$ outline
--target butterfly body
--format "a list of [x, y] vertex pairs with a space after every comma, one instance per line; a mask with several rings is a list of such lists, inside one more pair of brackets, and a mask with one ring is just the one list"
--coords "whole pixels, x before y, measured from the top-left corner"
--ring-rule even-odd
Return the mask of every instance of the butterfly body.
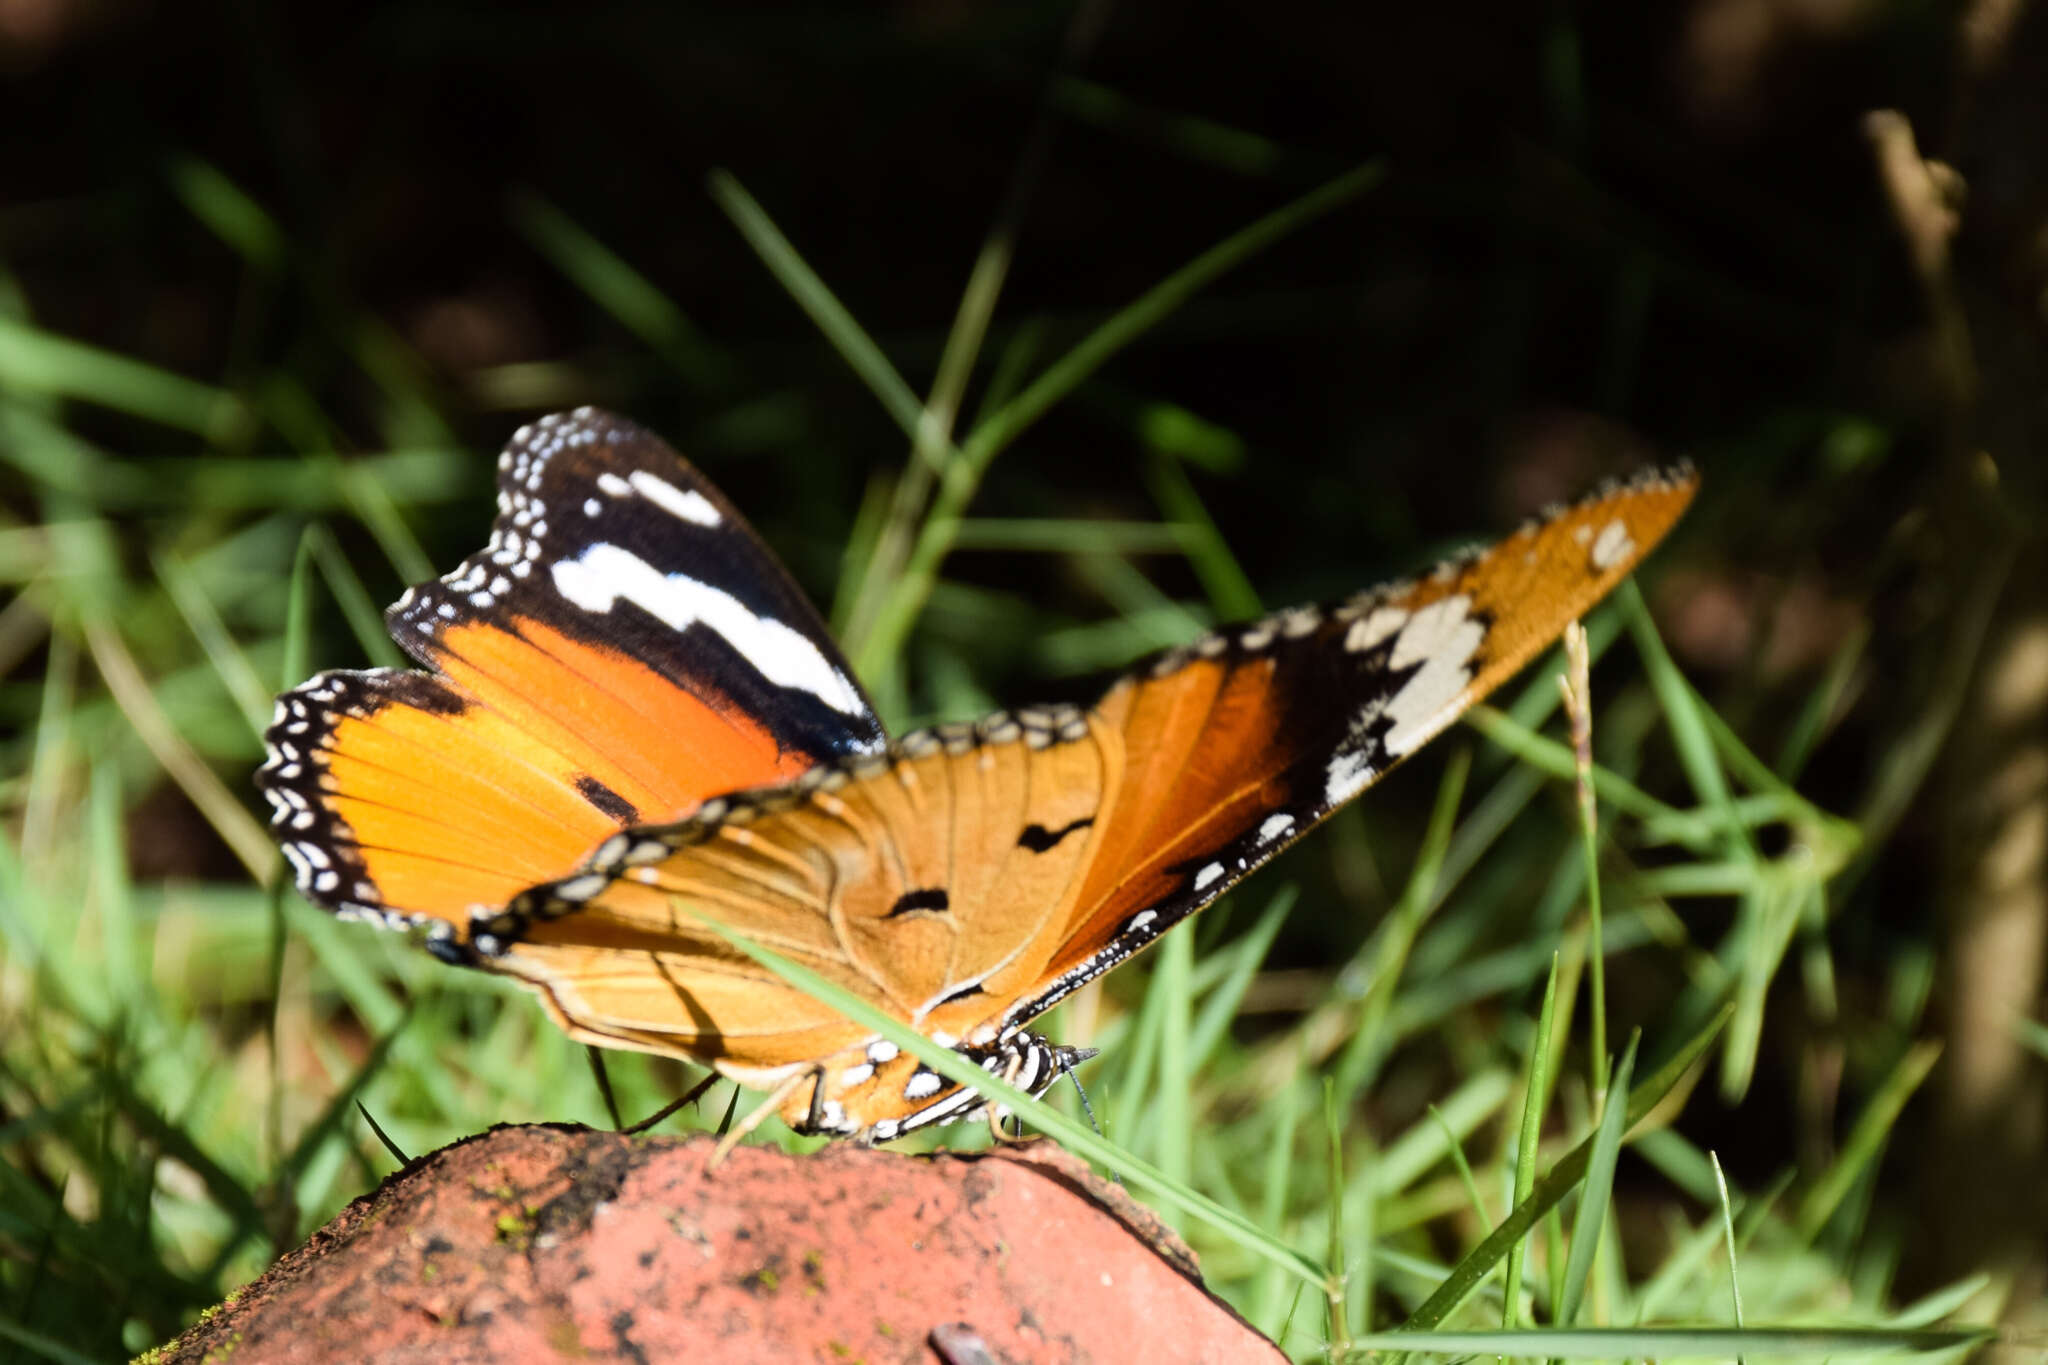
[[797, 1127], [879, 1140], [979, 1111], [975, 1096], [762, 970], [713, 927], [737, 930], [1033, 1092], [1084, 1055], [1030, 1033], [1028, 1021], [1201, 908], [1412, 753], [1613, 586], [1681, 513], [1694, 487], [1689, 470], [1649, 475], [1530, 524], [1488, 551], [1328, 607], [1300, 607], [1169, 650], [1118, 680], [1091, 708], [1035, 707], [912, 733], [889, 743], [822, 624], [733, 510], [679, 457], [629, 423], [585, 410], [523, 430], [501, 462], [500, 521], [485, 552], [392, 609], [393, 635], [434, 672], [326, 673], [281, 698], [262, 784], [305, 893], [340, 912], [416, 928], [441, 957], [521, 979], [576, 1038], [702, 1061], [745, 1085], [790, 1087], [783, 1114]]

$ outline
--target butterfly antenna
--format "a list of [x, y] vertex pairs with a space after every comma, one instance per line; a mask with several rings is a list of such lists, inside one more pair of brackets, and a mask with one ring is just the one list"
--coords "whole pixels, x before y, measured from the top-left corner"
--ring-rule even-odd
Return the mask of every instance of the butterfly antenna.
[[586, 1058], [615, 1131], [636, 1131], [627, 1129], [609, 1079], [607, 1067], [602, 1050], [593, 1045], [585, 1044]]
[[[1106, 1140], [1107, 1136], [1098, 1120], [1086, 1091], [1075, 1072], [1070, 1068], [1065, 1073], [1076, 1091], [1081, 1106], [1092, 1130], [1098, 1136]], [[1107, 1168], [1106, 1173], [1111, 1181], [1120, 1187], [1123, 1185], [1120, 1174], [1113, 1168]], [[1090, 1049], [1089, 1056], [1096, 1055], [1096, 1050]]]
[[1086, 1090], [1075, 1073], [1070, 1069], [1066, 1074], [1075, 1089], [1082, 1108], [1091, 1128], [1098, 1137], [1106, 1137], [1094, 1111]]
[[648, 1117], [620, 1130], [629, 1135], [637, 1134], [647, 1131], [682, 1109], [694, 1104], [706, 1094], [721, 1079], [716, 1071], [710, 1073], [681, 1096], [675, 1099]]

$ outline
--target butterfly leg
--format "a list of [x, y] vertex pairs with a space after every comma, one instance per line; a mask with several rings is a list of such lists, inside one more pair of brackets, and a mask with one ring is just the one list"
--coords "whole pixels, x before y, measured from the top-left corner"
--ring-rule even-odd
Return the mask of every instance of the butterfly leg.
[[638, 1134], [649, 1130], [670, 1116], [700, 1099], [721, 1079], [719, 1073], [713, 1071], [681, 1096], [664, 1106], [648, 1117], [629, 1126], [622, 1127], [620, 1131], [629, 1135]]
[[[1001, 1126], [1006, 1110], [991, 1102], [985, 1110], [993, 1141], [998, 1146], [1022, 1146], [1038, 1141], [1040, 1135], [1026, 1135], [1021, 1132], [1007, 1134]], [[1028, 1053], [1020, 1052], [1012, 1055], [1000, 1076], [1006, 1083], [1017, 1085], [1026, 1068], [1029, 1058]], [[1021, 1119], [1012, 1113], [1010, 1116], [1021, 1125]]]
[[804, 1083], [809, 1082], [815, 1086], [813, 1100], [814, 1118], [824, 1079], [824, 1069], [820, 1066], [801, 1070], [779, 1083], [761, 1103], [736, 1124], [715, 1146], [705, 1168], [707, 1175], [721, 1165], [735, 1147], [750, 1133], [786, 1102]]

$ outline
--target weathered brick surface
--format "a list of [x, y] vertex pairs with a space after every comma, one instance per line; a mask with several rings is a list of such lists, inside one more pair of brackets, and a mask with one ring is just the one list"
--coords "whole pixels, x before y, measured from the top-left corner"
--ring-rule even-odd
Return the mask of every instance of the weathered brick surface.
[[164, 1352], [168, 1361], [530, 1362], [957, 1362], [1041, 1362], [1281, 1362], [1282, 1355], [1201, 1288], [1190, 1253], [1140, 1207], [1048, 1144], [987, 1155], [910, 1158], [837, 1144], [805, 1158], [744, 1146], [707, 1178], [708, 1140], [639, 1139], [569, 1127], [503, 1127], [421, 1158], [354, 1205]]

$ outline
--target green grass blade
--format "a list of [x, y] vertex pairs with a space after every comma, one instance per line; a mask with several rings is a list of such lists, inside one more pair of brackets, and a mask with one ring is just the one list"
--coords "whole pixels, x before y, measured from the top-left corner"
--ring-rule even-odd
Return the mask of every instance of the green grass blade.
[[1754, 862], [1756, 853], [1732, 807], [1732, 793], [1712, 738], [1707, 708], [1688, 685], [1664, 645], [1632, 576], [1623, 582], [1613, 596], [1623, 614], [1662, 708], [1679, 758], [1696, 793], [1707, 806], [1721, 813], [1729, 853]]
[[[1594, 1140], [1589, 1138], [1561, 1159], [1534, 1185], [1528, 1198], [1518, 1203], [1495, 1230], [1457, 1264], [1436, 1291], [1409, 1317], [1408, 1326], [1420, 1330], [1436, 1327], [1535, 1224], [1575, 1186], [1587, 1170]], [[1726, 1025], [1733, 1004], [1724, 1004], [1660, 1070], [1630, 1092], [1626, 1108], [1626, 1127], [1640, 1123], [1684, 1078]]]
[[186, 209], [250, 266], [264, 272], [275, 271], [286, 261], [287, 237], [273, 217], [213, 163], [191, 155], [173, 156], [164, 169], [167, 179]]
[[1229, 947], [1230, 965], [1223, 979], [1212, 989], [1192, 1023], [1187, 1048], [1187, 1065], [1197, 1072], [1206, 1065], [1226, 1035], [1237, 1014], [1244, 995], [1296, 901], [1299, 888], [1288, 884], [1275, 893], [1250, 930], [1235, 939]]
[[[1267, 1151], [1262, 1184], [1259, 1226], [1276, 1232], [1283, 1224], [1296, 1167], [1294, 1156], [1300, 1115], [1299, 1086], [1287, 1085], [1266, 1109], [1272, 1115], [1273, 1131]], [[1304, 1283], [1294, 1278], [1292, 1295], [1287, 1269], [1270, 1258], [1259, 1272], [1253, 1301], [1258, 1305], [1250, 1316], [1274, 1339], [1281, 1335], [1291, 1299], [1299, 1294]], [[1305, 1060], [1300, 1072], [1308, 1070]]]
[[1726, 1179], [1716, 1154], [1709, 1152], [1717, 1189], [1718, 1203], [1728, 1260], [1733, 1322], [1738, 1329], [1745, 1325], [1740, 1284], [1738, 1249], [1732, 1208]]
[[1327, 1160], [1327, 1186], [1333, 1193], [1326, 1206], [1329, 1271], [1326, 1284], [1329, 1317], [1331, 1350], [1334, 1354], [1348, 1347], [1350, 1336], [1348, 1324], [1348, 1291], [1349, 1270], [1343, 1220], [1344, 1200], [1338, 1193], [1345, 1189], [1342, 1126], [1340, 1119], [1337, 1087], [1331, 1078], [1325, 1077], [1323, 1089], [1323, 1104]]
[[[925, 415], [925, 405], [880, 349], [736, 178], [722, 170], [712, 172], [706, 181], [710, 194], [792, 298], [804, 309], [848, 365], [876, 396], [889, 416], [906, 435], [916, 439]], [[945, 442], [939, 449], [951, 460], [952, 446]]]
[[1358, 1026], [1340, 1057], [1334, 1075], [1347, 1107], [1373, 1078], [1391, 1045], [1384, 1025], [1414, 942], [1435, 902], [1433, 893], [1470, 769], [1470, 749], [1461, 747], [1452, 751], [1414, 867], [1400, 897], [1384, 923], [1372, 971], [1371, 984], [1360, 1011]]
[[1871, 1097], [1856, 1121], [1836, 1160], [1801, 1200], [1794, 1222], [1799, 1236], [1808, 1243], [1818, 1236], [1854, 1185], [1875, 1164], [1902, 1110], [1932, 1069], [1941, 1052], [1941, 1044], [1925, 1040], [1909, 1049]]
[[[408, 667], [408, 660], [394, 643], [379, 610], [352, 564], [339, 548], [330, 529], [317, 522], [307, 527], [304, 533], [305, 552], [319, 571], [350, 629], [373, 666], [393, 668]], [[286, 677], [286, 688], [305, 678], [306, 661], [301, 657], [298, 675]], [[415, 582], [433, 577], [430, 571]]]
[[1234, 1243], [1319, 1287], [1325, 1283], [1325, 1271], [1310, 1258], [1281, 1243], [1244, 1216], [1171, 1179], [1155, 1167], [1118, 1148], [1086, 1126], [1000, 1079], [806, 968], [771, 951], [707, 917], [702, 922], [744, 954], [797, 989], [831, 1007], [855, 1023], [892, 1042], [946, 1078], [1008, 1108], [1082, 1157], [1116, 1171], [1127, 1183], [1138, 1186], [1226, 1234]]
[[1158, 1075], [1147, 1120], [1151, 1128], [1151, 1149], [1163, 1175], [1180, 1185], [1188, 1186], [1193, 1166], [1192, 1093], [1195, 1074], [1189, 1047], [1191, 1024], [1190, 997], [1194, 939], [1191, 933], [1168, 935], [1155, 951], [1155, 966], [1148, 990], [1161, 996], [1162, 1006], [1155, 1016], [1159, 1026]]
[[1626, 1105], [1613, 1102], [1613, 1096], [1626, 1095], [1631, 1080], [1640, 1036], [1632, 1036], [1613, 1077], [1613, 1088], [1594, 1137], [1574, 1226], [1565, 1274], [1564, 1292], [1558, 1320], [1563, 1323], [1577, 1323], [1586, 1296], [1613, 1192], [1613, 1181], [1626, 1125]]
[[1670, 1327], [1654, 1328], [1628, 1327], [1503, 1331], [1400, 1331], [1360, 1334], [1351, 1342], [1355, 1359], [1379, 1351], [1427, 1352], [1431, 1354], [1532, 1359], [1728, 1359], [1739, 1356], [1764, 1356], [1803, 1359], [1850, 1355], [1918, 1353], [1981, 1345], [1995, 1338], [1992, 1328], [1930, 1330], [1825, 1328], [1769, 1328], [1733, 1329]]
[[[862, 676], [872, 675], [898, 656], [937, 579], [938, 568], [950, 550], [965, 509], [991, 461], [1106, 362], [1222, 274], [1287, 235], [1362, 194], [1382, 177], [1379, 166], [1367, 166], [1345, 174], [1248, 226], [1207, 251], [1112, 316], [1010, 400], [979, 423], [946, 462], [938, 494], [899, 579], [892, 583], [868, 634], [844, 642]], [[910, 431], [920, 412], [905, 387], [902, 392], [909, 405], [898, 419]]]
[[[1552, 1077], [1550, 1063], [1552, 1035], [1557, 1004], [1558, 958], [1553, 954], [1525, 1073], [1524, 1100], [1515, 1153], [1511, 1208], [1520, 1208], [1529, 1202], [1535, 1184], [1543, 1114], [1547, 1107]], [[1508, 1330], [1518, 1325], [1527, 1235], [1516, 1236], [1508, 1246], [1502, 1324]]]
[[511, 194], [508, 207], [513, 224], [532, 246], [581, 291], [701, 391], [720, 391], [730, 383], [733, 369], [675, 302], [560, 208], [534, 192], [522, 189]]
[[78, 342], [0, 316], [0, 385], [24, 392], [82, 400], [219, 443], [228, 443], [248, 422], [248, 412], [233, 394], [112, 352]]
[[272, 698], [242, 649], [229, 632], [219, 612], [188, 564], [178, 556], [164, 555], [152, 559], [157, 578], [253, 733], [260, 735], [269, 722]]
[[1180, 541], [1212, 607], [1222, 619], [1249, 619], [1263, 612], [1262, 601], [1177, 459], [1163, 456], [1152, 461], [1150, 483], [1153, 495]]

